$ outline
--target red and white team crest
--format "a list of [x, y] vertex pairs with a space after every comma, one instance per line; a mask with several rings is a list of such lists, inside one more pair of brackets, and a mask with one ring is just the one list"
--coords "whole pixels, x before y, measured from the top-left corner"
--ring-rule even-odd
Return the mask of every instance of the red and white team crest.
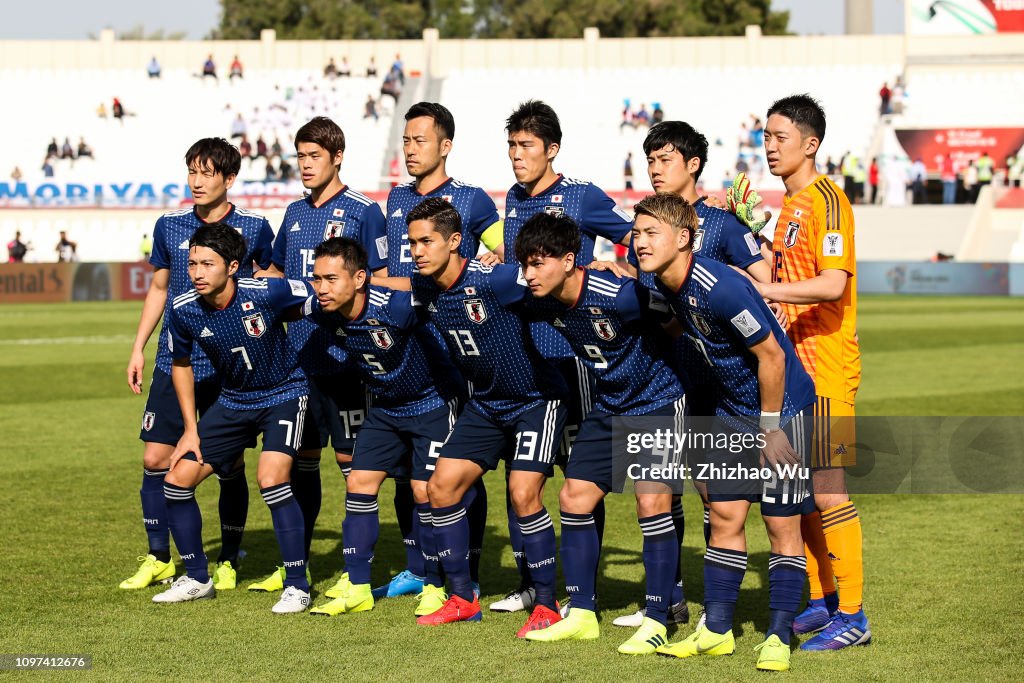
[[266, 327], [262, 313], [258, 313], [242, 317], [243, 325], [247, 334], [252, 337], [259, 338], [265, 333]]
[[618, 335], [608, 318], [600, 318], [591, 321], [597, 335], [597, 336], [606, 341], [611, 341]]
[[143, 418], [142, 425], [143, 430], [150, 431], [154, 425], [155, 421], [155, 413], [151, 411], [146, 411]]
[[784, 237], [784, 244], [787, 248], [791, 248], [796, 243], [800, 227], [800, 224], [796, 222], [789, 222]]
[[390, 349], [393, 345], [393, 340], [388, 330], [384, 329], [372, 329], [370, 333], [371, 338], [375, 345], [384, 350]]
[[327, 221], [324, 233], [324, 240], [343, 236], [345, 225], [345, 221], [335, 220]]
[[483, 304], [482, 299], [477, 298], [475, 299], [468, 299], [463, 302], [468, 316], [471, 321], [477, 324], [481, 324], [487, 320], [488, 316], [487, 312]]

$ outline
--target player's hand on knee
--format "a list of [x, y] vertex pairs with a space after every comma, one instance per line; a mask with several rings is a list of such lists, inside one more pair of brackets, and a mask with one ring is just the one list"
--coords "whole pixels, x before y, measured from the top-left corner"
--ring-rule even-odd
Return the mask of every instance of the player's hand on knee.
[[133, 351], [127, 369], [127, 378], [130, 389], [136, 394], [141, 394], [142, 390], [145, 362], [145, 355], [140, 351]]
[[773, 466], [786, 465], [794, 465], [799, 464], [800, 460], [797, 454], [790, 443], [786, 433], [780, 430], [762, 434], [764, 435], [765, 447], [761, 450], [762, 462]]
[[183, 457], [189, 453], [194, 453], [198, 464], [203, 465], [203, 460], [200, 448], [200, 440], [197, 432], [186, 432], [180, 439], [174, 451], [171, 456], [169, 469], [173, 470], [175, 466]]

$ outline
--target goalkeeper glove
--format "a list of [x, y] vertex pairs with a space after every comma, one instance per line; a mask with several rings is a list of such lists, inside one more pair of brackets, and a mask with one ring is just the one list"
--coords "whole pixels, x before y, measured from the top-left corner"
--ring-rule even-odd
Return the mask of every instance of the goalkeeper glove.
[[761, 231], [771, 217], [769, 213], [757, 208], [763, 202], [758, 192], [750, 187], [750, 179], [743, 173], [738, 173], [733, 184], [728, 190], [726, 194], [727, 209], [736, 215], [737, 219], [752, 231], [756, 235]]

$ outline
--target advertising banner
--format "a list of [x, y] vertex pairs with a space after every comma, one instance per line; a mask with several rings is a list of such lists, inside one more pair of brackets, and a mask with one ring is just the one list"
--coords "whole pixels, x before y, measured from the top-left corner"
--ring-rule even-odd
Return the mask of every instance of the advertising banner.
[[908, 0], [909, 7], [907, 27], [907, 32], [912, 35], [983, 35], [987, 34], [1024, 32], [1024, 0]]
[[1003, 167], [1006, 158], [1018, 153], [1024, 145], [1024, 128], [938, 128], [934, 129], [899, 129], [895, 131], [898, 140], [909, 158], [913, 160], [921, 158], [929, 168], [934, 166], [949, 153], [955, 162], [965, 163], [978, 158], [985, 151], [992, 158], [997, 168]]
[[1005, 263], [964, 263], [948, 262], [938, 263], [858, 262], [858, 294], [927, 294], [950, 295], [1008, 295], [1010, 291], [1009, 265]]
[[144, 299], [152, 276], [152, 267], [144, 262], [130, 263], [6, 263], [0, 264], [0, 303], [44, 303], [78, 301], [138, 300]]

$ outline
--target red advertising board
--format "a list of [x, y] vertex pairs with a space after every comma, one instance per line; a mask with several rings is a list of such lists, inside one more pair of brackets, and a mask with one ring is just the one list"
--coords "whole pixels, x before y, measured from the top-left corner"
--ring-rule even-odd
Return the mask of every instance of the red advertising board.
[[1024, 32], [1024, 0], [981, 0], [995, 20], [997, 32]]
[[1024, 128], [938, 128], [934, 129], [897, 129], [896, 134], [899, 142], [911, 160], [922, 159], [928, 167], [933, 167], [949, 153], [955, 161], [967, 161], [976, 159], [985, 151], [994, 161], [996, 167], [1003, 167], [1005, 158], [1018, 153], [1024, 145]]

